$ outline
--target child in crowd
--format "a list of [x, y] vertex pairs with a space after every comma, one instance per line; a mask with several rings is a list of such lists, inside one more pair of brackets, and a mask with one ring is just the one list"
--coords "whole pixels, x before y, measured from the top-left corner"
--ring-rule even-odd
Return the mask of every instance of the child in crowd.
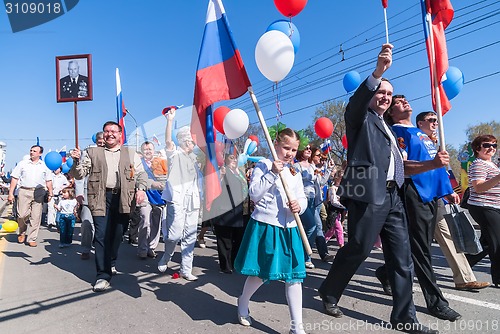
[[62, 248], [70, 246], [72, 242], [73, 235], [76, 218], [76, 214], [78, 207], [78, 203], [75, 197], [75, 193], [74, 189], [70, 187], [66, 187], [61, 191], [62, 195], [62, 200], [60, 200], [58, 204], [53, 205], [60, 214], [58, 224], [59, 224], [60, 240], [59, 248]]
[[[239, 323], [244, 326], [250, 326], [252, 322], [249, 313], [249, 302], [251, 297], [264, 282], [275, 280], [285, 281], [285, 291], [291, 317], [291, 326], [290, 333], [304, 333], [302, 321], [302, 281], [306, 277], [304, 249], [299, 231], [294, 218], [294, 213], [302, 214], [308, 206], [300, 173], [292, 173], [291, 165], [298, 149], [299, 143], [299, 135], [294, 131], [288, 128], [278, 133], [275, 143], [275, 147], [278, 159], [274, 162], [268, 159], [261, 160], [254, 168], [249, 188], [250, 199], [255, 203], [255, 208], [248, 223], [235, 263], [235, 269], [242, 274], [248, 275], [241, 295], [237, 301]], [[288, 201], [279, 175], [281, 171], [288, 185], [292, 199]]]

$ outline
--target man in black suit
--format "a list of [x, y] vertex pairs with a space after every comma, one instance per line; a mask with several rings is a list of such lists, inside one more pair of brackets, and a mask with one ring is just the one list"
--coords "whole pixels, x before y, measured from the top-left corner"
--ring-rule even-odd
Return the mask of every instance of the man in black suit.
[[391, 105], [393, 88], [389, 81], [381, 77], [392, 64], [392, 44], [384, 44], [379, 54], [374, 72], [360, 86], [351, 98], [345, 112], [346, 133], [348, 142], [347, 167], [338, 192], [348, 210], [348, 243], [338, 251], [327, 277], [318, 290], [326, 313], [340, 318], [343, 314], [337, 304], [349, 282], [362, 262], [367, 258], [379, 234], [382, 240], [389, 280], [393, 289], [393, 308], [390, 319], [393, 328], [410, 333], [439, 333], [418, 323], [412, 296], [412, 274], [413, 266], [409, 244], [408, 229], [404, 208], [400, 195], [400, 189], [404, 182], [404, 174], [403, 159], [393, 132], [383, 120], [383, 114]]
[[88, 96], [88, 78], [85, 76], [79, 74], [79, 66], [77, 60], [72, 60], [68, 62], [68, 71], [69, 75], [64, 77], [60, 79], [60, 98], [74, 98], [76, 97], [81, 98]]

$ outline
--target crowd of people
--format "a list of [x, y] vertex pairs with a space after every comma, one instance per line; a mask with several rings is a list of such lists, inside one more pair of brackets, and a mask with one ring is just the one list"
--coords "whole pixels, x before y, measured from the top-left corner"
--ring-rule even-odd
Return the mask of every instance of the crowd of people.
[[[497, 150], [497, 138], [488, 134], [478, 136], [472, 143], [475, 159], [469, 171], [469, 211], [481, 228], [482, 254], [468, 255], [456, 251], [443, 214], [445, 203], [459, 203], [460, 198], [452, 189], [446, 168], [449, 163], [448, 152], [438, 149], [436, 135], [438, 118], [434, 112], [422, 112], [416, 116], [416, 126], [411, 123], [412, 107], [403, 95], [393, 95], [393, 85], [382, 76], [392, 65], [392, 45], [384, 44], [377, 58], [375, 70], [357, 89], [346, 108], [345, 119], [348, 146], [346, 162], [338, 167], [320, 148], [309, 145], [299, 150], [300, 135], [289, 127], [278, 132], [274, 141], [275, 159], [265, 159], [246, 169], [238, 165], [237, 151], [224, 152], [224, 164], [220, 168], [221, 194], [212, 204], [210, 219], [204, 219], [203, 163], [193, 152], [195, 143], [188, 128], [180, 128], [173, 137], [174, 107], [166, 113], [165, 149], [157, 151], [151, 141], [142, 142], [140, 153], [121, 144], [123, 130], [117, 122], [108, 121], [96, 136], [96, 145], [83, 150], [71, 149], [73, 164], [67, 176], [58, 169], [50, 171], [41, 160], [44, 148], [35, 144], [30, 150], [30, 158], [19, 163], [11, 173], [8, 201], [15, 201], [14, 212], [19, 225], [18, 242], [36, 247], [45, 202], [47, 207], [46, 222], [49, 228], [57, 224], [61, 249], [72, 245], [75, 222], [81, 222], [81, 260], [89, 260], [94, 249], [96, 276], [92, 291], [101, 292], [107, 289], [116, 270], [119, 248], [125, 234], [137, 244], [137, 256], [141, 259], [156, 258], [162, 237], [165, 249], [156, 266], [161, 274], [166, 272], [179, 243], [181, 252], [180, 274], [187, 282], [199, 279], [193, 273], [194, 249], [197, 241], [204, 247], [203, 234], [211, 225], [216, 236], [219, 267], [224, 274], [236, 272], [247, 276], [236, 306], [237, 321], [244, 326], [252, 326], [249, 305], [252, 297], [262, 284], [277, 280], [285, 282], [285, 293], [291, 320], [290, 333], [304, 333], [302, 314], [302, 282], [315, 266], [307, 249], [315, 247], [321, 260], [332, 264], [327, 276], [318, 289], [325, 313], [336, 318], [344, 315], [338, 304], [347, 285], [379, 239], [386, 263], [374, 272], [386, 293], [392, 296], [393, 306], [389, 321], [395, 329], [410, 333], [438, 333], [418, 323], [412, 294], [413, 276], [418, 278], [429, 314], [443, 320], [455, 321], [461, 318], [441, 292], [432, 265], [431, 250], [433, 239], [437, 241], [452, 270], [455, 287], [461, 290], [475, 290], [489, 287], [490, 283], [476, 280], [471, 268], [488, 254], [490, 260], [492, 284], [498, 289], [500, 282], [500, 169], [491, 161]], [[327, 242], [334, 236], [339, 247], [335, 255], [331, 254]], [[202, 232], [197, 234], [200, 221], [204, 221]]]

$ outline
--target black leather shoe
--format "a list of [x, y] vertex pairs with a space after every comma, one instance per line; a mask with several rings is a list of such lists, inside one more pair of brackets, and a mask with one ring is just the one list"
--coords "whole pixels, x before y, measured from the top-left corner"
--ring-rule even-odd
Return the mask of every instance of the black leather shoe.
[[383, 290], [386, 295], [392, 296], [392, 289], [389, 282], [387, 278], [387, 274], [385, 273], [385, 269], [386, 270], [384, 266], [380, 266], [382, 267], [378, 267], [375, 272], [376, 277], [380, 282], [382, 285]]
[[440, 331], [431, 329], [421, 324], [417, 323], [401, 323], [397, 324], [392, 324], [392, 328], [399, 331], [412, 334], [439, 334], [439, 332]]
[[435, 307], [431, 309], [429, 309], [429, 313], [434, 316], [438, 318], [443, 320], [447, 320], [451, 322], [453, 322], [461, 318], [462, 316], [457, 312], [448, 306], [444, 306], [442, 307]]
[[326, 313], [334, 317], [339, 318], [343, 316], [342, 312], [336, 303], [334, 303], [330, 302], [328, 296], [323, 296], [320, 292], [320, 296]]

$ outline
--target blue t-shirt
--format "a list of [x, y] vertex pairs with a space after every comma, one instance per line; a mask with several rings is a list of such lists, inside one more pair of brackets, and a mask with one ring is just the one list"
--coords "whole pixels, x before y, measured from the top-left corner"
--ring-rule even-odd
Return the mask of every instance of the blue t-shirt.
[[[408, 155], [408, 160], [423, 161], [432, 160], [438, 152], [434, 143], [425, 133], [416, 127], [412, 126], [407, 126], [399, 124], [395, 124], [392, 128], [396, 134], [398, 143], [402, 149], [406, 151]], [[453, 193], [453, 190], [446, 169], [443, 167], [410, 176], [423, 202], [427, 203], [433, 200], [447, 195]]]

